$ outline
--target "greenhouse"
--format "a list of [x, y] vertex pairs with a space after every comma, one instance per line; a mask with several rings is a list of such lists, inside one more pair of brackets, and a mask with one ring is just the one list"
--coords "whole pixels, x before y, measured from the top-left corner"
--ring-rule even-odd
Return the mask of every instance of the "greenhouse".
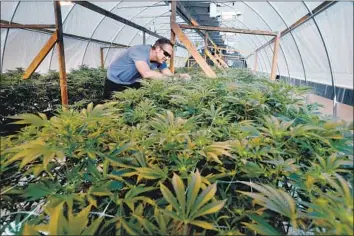
[[1, 186], [0, 235], [318, 235], [354, 235], [353, 176], [353, 19], [354, 3], [337, 1], [257, 2], [219, 0], [213, 1], [164, 1], [123, 0], [115, 1], [1, 1], [0, 101], [0, 178]]

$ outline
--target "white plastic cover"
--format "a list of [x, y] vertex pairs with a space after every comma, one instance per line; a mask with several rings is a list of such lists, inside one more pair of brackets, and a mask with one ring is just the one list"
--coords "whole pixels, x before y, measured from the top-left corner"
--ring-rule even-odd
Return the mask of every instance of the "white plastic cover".
[[[280, 45], [277, 74], [290, 78], [330, 85], [353, 89], [353, 2], [337, 2], [336, 3], [281, 38]], [[84, 64], [95, 67], [100, 66], [100, 48], [113, 46], [117, 44], [135, 45], [143, 43], [143, 34], [138, 30], [76, 4], [66, 5], [61, 5], [64, 33], [85, 37], [87, 40], [69, 37], [64, 38], [66, 65], [68, 70]], [[217, 3], [223, 11], [238, 13], [231, 19], [221, 19], [220, 26], [279, 32], [284, 30], [314, 9], [323, 2], [237, 2], [221, 1]], [[163, 36], [170, 38], [170, 27], [169, 22], [170, 8], [166, 1], [123, 1], [112, 2], [92, 2], [96, 5], [158, 33]], [[19, 67], [27, 67], [51, 35], [33, 30], [11, 29], [1, 29], [1, 65], [2, 71]], [[1, 21], [25, 24], [54, 24], [53, 2], [1, 2]], [[255, 65], [255, 56], [253, 52], [270, 40], [271, 36], [237, 34], [233, 35], [223, 35], [230, 47], [238, 50], [245, 56], [252, 54], [247, 60], [248, 67], [253, 69]], [[257, 52], [257, 70], [266, 73], [270, 73], [273, 54], [273, 43]], [[53, 49], [37, 70], [43, 72], [58, 68], [57, 55], [57, 48]], [[113, 47], [104, 49], [105, 67], [109, 64], [113, 56], [125, 49]], [[178, 58], [177, 66], [184, 66], [185, 61], [189, 56], [186, 50], [178, 47], [176, 54]], [[192, 30], [186, 30], [186, 34], [197, 45], [203, 45], [204, 39]], [[156, 38], [146, 34], [146, 44], [153, 44]], [[179, 15], [176, 22], [185, 23]]]

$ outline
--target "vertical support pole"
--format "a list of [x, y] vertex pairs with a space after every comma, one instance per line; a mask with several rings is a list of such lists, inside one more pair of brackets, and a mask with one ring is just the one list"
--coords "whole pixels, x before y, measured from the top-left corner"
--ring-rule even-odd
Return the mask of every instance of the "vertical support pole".
[[277, 68], [278, 54], [280, 39], [280, 31], [275, 38], [274, 45], [273, 59], [272, 62], [271, 75], [270, 79], [275, 81]]
[[207, 55], [206, 51], [208, 50], [208, 36], [207, 32], [205, 32], [205, 36], [204, 47], [204, 59], [207, 60]]
[[58, 55], [60, 82], [61, 94], [62, 104], [64, 108], [68, 106], [68, 102], [67, 81], [65, 61], [64, 47], [63, 40], [62, 22], [61, 7], [59, 1], [53, 1], [54, 5], [55, 19], [56, 25], [57, 41]]
[[[171, 14], [170, 18], [171, 36], [171, 40], [170, 40], [174, 45], [176, 41], [176, 36], [174, 31], [172, 29], [172, 25], [176, 23], [176, 0], [172, 0], [171, 3]], [[174, 47], [172, 53], [170, 60], [170, 70], [173, 74], [175, 71], [174, 61], [175, 53]]]
[[146, 45], [146, 34], [144, 30], [143, 33], [143, 45]]
[[100, 56], [101, 68], [104, 69], [104, 50], [103, 52], [104, 48], [102, 46], [100, 49]]
[[258, 71], [257, 70], [257, 68], [258, 60], [257, 62], [258, 58], [258, 51], [256, 51], [255, 54], [255, 59], [254, 68], [254, 72]]

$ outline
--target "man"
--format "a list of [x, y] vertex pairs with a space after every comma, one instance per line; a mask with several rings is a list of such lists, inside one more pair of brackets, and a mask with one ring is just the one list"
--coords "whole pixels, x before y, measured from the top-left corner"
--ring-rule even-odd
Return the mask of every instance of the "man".
[[[173, 51], [173, 45], [170, 40], [163, 38], [159, 38], [153, 46], [149, 45], [139, 45], [128, 48], [125, 52], [114, 59], [109, 66], [107, 72], [107, 77], [104, 88], [104, 98], [109, 99], [114, 91], [122, 91], [127, 88], [140, 88], [141, 84], [137, 81], [141, 78], [162, 79], [172, 76], [173, 75], [167, 66], [166, 61], [170, 58]], [[190, 78], [189, 74], [180, 74], [180, 78]], [[159, 71], [155, 71], [155, 69], [159, 69]]]

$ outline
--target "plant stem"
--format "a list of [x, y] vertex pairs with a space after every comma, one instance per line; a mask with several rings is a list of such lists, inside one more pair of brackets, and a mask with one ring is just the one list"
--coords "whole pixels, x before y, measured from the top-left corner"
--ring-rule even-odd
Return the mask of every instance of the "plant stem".
[[183, 235], [188, 235], [188, 228], [189, 230], [188, 224], [185, 223], [184, 226]]

